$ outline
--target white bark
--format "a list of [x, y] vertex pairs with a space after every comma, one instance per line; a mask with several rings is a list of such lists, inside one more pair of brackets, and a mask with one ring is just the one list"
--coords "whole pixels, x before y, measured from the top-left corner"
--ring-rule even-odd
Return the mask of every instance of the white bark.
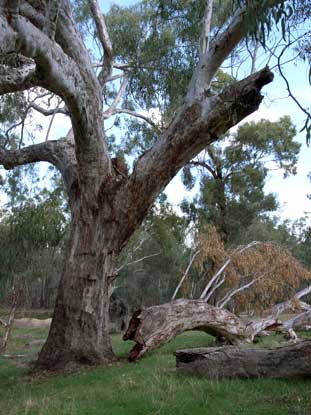
[[309, 285], [309, 286], [305, 288], [294, 294], [294, 296], [290, 299], [284, 302], [277, 304], [271, 308], [267, 310], [265, 314], [268, 314], [275, 317], [276, 318], [280, 315], [287, 310], [292, 308], [296, 305], [298, 300], [299, 300], [303, 297], [311, 293], [311, 285]]
[[178, 292], [183, 283], [187, 276], [196, 257], [200, 252], [200, 250], [199, 250], [192, 254], [191, 255], [190, 260], [188, 265], [174, 292], [172, 298], [171, 296], [171, 300], [173, 300], [175, 299]]
[[284, 322], [282, 326], [284, 330], [288, 331], [292, 329], [303, 331], [307, 331], [311, 330], [311, 310], [304, 312]]
[[209, 48], [210, 38], [211, 24], [213, 9], [213, 0], [207, 0], [207, 2], [204, 16], [203, 21], [203, 25], [202, 36], [201, 34], [202, 41], [201, 54], [203, 55], [207, 53]]
[[131, 351], [129, 355], [129, 360], [133, 361], [139, 359], [146, 353], [161, 346], [176, 336], [188, 330], [198, 330], [223, 337], [231, 344], [236, 344], [248, 342], [251, 343], [256, 335], [265, 329], [268, 329], [279, 324], [277, 320], [273, 318], [267, 318], [247, 321], [240, 318], [226, 310], [214, 307], [201, 300], [192, 300], [180, 299], [164, 304], [136, 311], [133, 315], [123, 339], [126, 340], [133, 340], [136, 344]]
[[[185, 101], [166, 130], [160, 134], [155, 144], [138, 159], [131, 174], [123, 173], [113, 165], [104, 131], [103, 120], [103, 80], [110, 80], [112, 66], [127, 69], [127, 64], [113, 65], [112, 47], [102, 14], [96, 0], [89, 0], [96, 27], [105, 52], [102, 75], [98, 80], [87, 49], [75, 26], [73, 19], [70, 0], [43, 2], [10, 0], [0, 2], [0, 54], [6, 58], [13, 52], [17, 57], [19, 65], [11, 67], [4, 61], [0, 61], [0, 94], [40, 87], [55, 94], [64, 102], [64, 110], [70, 115], [74, 142], [68, 138], [34, 145], [14, 151], [0, 149], [0, 164], [9, 169], [25, 164], [41, 161], [47, 161], [53, 164], [61, 171], [69, 197], [73, 215], [71, 244], [59, 291], [54, 317], [48, 341], [40, 355], [40, 363], [52, 367], [61, 361], [62, 365], [71, 359], [80, 362], [100, 362], [113, 357], [108, 332], [107, 312], [109, 304], [109, 289], [115, 277], [115, 269], [111, 264], [145, 217], [159, 193], [185, 164], [209, 144], [215, 141], [230, 128], [257, 109], [262, 99], [261, 88], [273, 80], [273, 74], [266, 68], [229, 87], [215, 97], [205, 96], [204, 92], [222, 63], [245, 35], [243, 11], [239, 12], [225, 31], [217, 37], [201, 59], [193, 75]], [[112, 112], [139, 116], [128, 110], [115, 107]], [[278, 1], [273, 0], [266, 10]]]
[[201, 294], [199, 299], [205, 299], [203, 300], [208, 301], [211, 296], [211, 294], [216, 290], [213, 290], [213, 286], [217, 284], [220, 277], [225, 270], [232, 261], [233, 256], [238, 255], [249, 249], [262, 243], [263, 242], [253, 241], [247, 245], [240, 248], [237, 248], [232, 254], [224, 263], [214, 275], [208, 282]]
[[100, 42], [101, 42], [104, 52], [103, 67], [99, 77], [101, 84], [105, 83], [107, 79], [111, 74], [113, 66], [112, 44], [109, 36], [104, 17], [100, 9], [99, 4], [97, 0], [89, 0], [91, 11], [93, 15]]

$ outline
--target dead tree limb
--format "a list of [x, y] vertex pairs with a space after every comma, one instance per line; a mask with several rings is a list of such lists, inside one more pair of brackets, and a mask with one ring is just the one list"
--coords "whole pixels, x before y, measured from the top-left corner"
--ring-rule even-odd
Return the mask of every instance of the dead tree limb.
[[249, 249], [260, 244], [262, 244], [262, 242], [257, 241], [253, 241], [247, 245], [242, 247], [237, 248], [227, 259], [224, 263], [209, 281], [205, 287], [201, 294], [200, 299], [205, 299], [203, 300], [208, 301], [211, 295], [211, 292], [213, 292], [216, 290], [213, 290], [213, 286], [217, 285], [218, 282], [221, 276], [225, 270], [232, 261], [233, 257], [240, 254]]
[[291, 319], [284, 322], [283, 325], [283, 329], [286, 331], [292, 329], [300, 331], [307, 331], [311, 330], [311, 310], [299, 314]]
[[158, 348], [178, 335], [186, 331], [193, 330], [199, 330], [214, 335], [223, 337], [231, 344], [236, 344], [248, 342], [252, 342], [257, 333], [280, 324], [275, 318], [267, 318], [249, 321], [243, 320], [226, 310], [214, 307], [201, 300], [192, 300], [180, 299], [164, 304], [147, 308], [136, 312], [130, 321], [129, 326], [122, 340], [133, 340], [136, 344], [129, 354], [129, 360], [134, 361], [140, 358], [148, 351]]
[[196, 257], [200, 252], [200, 250], [197, 250], [195, 253], [191, 254], [190, 258], [189, 263], [185, 271], [176, 288], [171, 299], [171, 300], [175, 300], [177, 294], [184, 281], [185, 280]]
[[188, 373], [213, 379], [222, 379], [227, 378], [232, 379], [239, 378], [243, 379], [256, 378], [269, 378], [278, 379], [310, 377], [311, 373], [311, 340], [306, 340], [301, 342], [272, 349], [264, 348], [240, 348], [227, 346], [220, 348], [205, 348], [180, 350], [175, 353], [177, 372]]
[[276, 305], [266, 311], [265, 314], [266, 315], [274, 316], [276, 318], [281, 314], [287, 310], [297, 307], [297, 302], [299, 307], [300, 306], [304, 309], [308, 306], [307, 303], [302, 302], [298, 301], [303, 297], [311, 293], [311, 285], [309, 285], [309, 286], [303, 289], [296, 293], [295, 294], [292, 298], [284, 302], [276, 304]]

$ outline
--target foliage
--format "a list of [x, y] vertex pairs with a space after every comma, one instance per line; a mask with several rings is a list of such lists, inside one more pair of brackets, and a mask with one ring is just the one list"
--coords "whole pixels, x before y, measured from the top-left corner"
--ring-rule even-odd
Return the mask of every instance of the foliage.
[[280, 169], [286, 177], [291, 174], [295, 174], [300, 144], [294, 141], [296, 130], [288, 116], [284, 116], [277, 122], [262, 120], [256, 123], [252, 122], [243, 124], [233, 136], [229, 137], [225, 144], [213, 144], [206, 149], [205, 154], [190, 162], [183, 172], [183, 181], [188, 189], [193, 187], [196, 179], [193, 175], [193, 167], [201, 174], [200, 181], [201, 196], [196, 200], [194, 206], [184, 201], [182, 208], [192, 219], [195, 212], [200, 223], [214, 223], [224, 242], [232, 245], [237, 244], [253, 221], [267, 213], [275, 211], [277, 207], [276, 197], [272, 194], [265, 195], [264, 188], [268, 175], [269, 169]]
[[195, 260], [195, 266], [199, 273], [199, 287], [205, 286], [229, 258], [230, 261], [214, 284], [220, 284], [211, 298], [214, 304], [219, 305], [236, 290], [246, 286], [246, 288], [236, 293], [229, 303], [231, 308], [236, 312], [256, 310], [264, 310], [277, 303], [291, 298], [300, 287], [311, 279], [311, 272], [304, 268], [302, 264], [286, 249], [280, 245], [270, 242], [258, 243], [246, 248], [240, 247], [233, 250], [226, 250], [214, 226], [210, 225], [198, 233], [196, 239], [196, 246], [200, 251]]
[[49, 190], [43, 189], [32, 198], [25, 196], [24, 188], [15, 187], [17, 170], [9, 181], [11, 195], [7, 211], [0, 222], [0, 281], [2, 288], [0, 292], [3, 302], [11, 285], [17, 279], [24, 288], [24, 296], [20, 300], [20, 305], [47, 307], [52, 307], [56, 291], [56, 287], [59, 280], [68, 232], [68, 224], [69, 216], [64, 202], [61, 185]]
[[[165, 201], [153, 209], [147, 218], [142, 227], [134, 236], [119, 261], [121, 266], [125, 265], [121, 271], [116, 283], [116, 292], [117, 296], [125, 299], [132, 309], [158, 304], [168, 301], [172, 295], [185, 263], [188, 249], [185, 245], [186, 231], [186, 222], [184, 218], [178, 216]], [[144, 261], [139, 261], [144, 257]]]

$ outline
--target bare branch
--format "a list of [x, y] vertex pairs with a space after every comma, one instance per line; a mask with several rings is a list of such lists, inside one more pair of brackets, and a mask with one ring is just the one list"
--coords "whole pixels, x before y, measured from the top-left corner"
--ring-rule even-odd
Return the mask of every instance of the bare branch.
[[109, 36], [104, 17], [101, 11], [97, 0], [89, 0], [90, 7], [94, 20], [100, 41], [104, 51], [104, 56], [103, 67], [101, 72], [99, 76], [100, 83], [103, 85], [106, 81], [106, 80], [111, 74], [113, 66], [113, 61], [112, 44]]
[[150, 258], [161, 255], [162, 253], [163, 252], [159, 252], [157, 253], [151, 254], [140, 258], [136, 260], [126, 263], [125, 263], [115, 271], [118, 273], [123, 269], [126, 267], [134, 265], [143, 261]]
[[211, 28], [211, 23], [213, 8], [213, 0], [207, 0], [207, 3], [203, 20], [203, 28], [201, 38], [202, 38], [201, 43], [202, 41], [201, 51], [201, 55], [203, 55], [207, 53], [209, 48], [210, 38], [209, 36]]
[[114, 112], [118, 104], [119, 104], [125, 93], [126, 88], [128, 84], [128, 79], [126, 75], [124, 73], [122, 82], [118, 92], [113, 102], [109, 108], [103, 113], [104, 117], [104, 119], [108, 119]]
[[152, 126], [156, 131], [161, 132], [161, 130], [159, 126], [153, 122], [150, 118], [145, 115], [131, 110], [120, 108], [116, 108], [111, 112], [110, 116], [118, 114], [126, 114], [136, 118], [142, 119], [143, 120]]
[[218, 301], [216, 306], [220, 308], [224, 308], [224, 307], [231, 299], [234, 296], [240, 292], [245, 290], [250, 287], [258, 281], [262, 279], [268, 272], [266, 272], [255, 278], [248, 283], [238, 288], [232, 290], [227, 293], [222, 299]]
[[277, 63], [279, 71], [279, 72], [285, 83], [288, 94], [296, 104], [301, 111], [307, 116], [304, 126], [300, 131], [301, 132], [305, 130], [307, 130], [307, 144], [309, 144], [310, 138], [310, 126], [309, 128], [311, 121], [311, 113], [305, 108], [301, 105], [299, 101], [293, 94], [289, 83], [283, 71], [281, 61], [283, 55], [289, 46], [295, 42], [290, 42], [289, 44], [284, 47], [282, 51], [278, 57], [278, 61]]
[[200, 250], [198, 250], [192, 255], [191, 255], [189, 263], [185, 271], [176, 288], [174, 292], [172, 298], [171, 296], [171, 300], [173, 300], [175, 299], [178, 292], [188, 274], [193, 263], [196, 257], [200, 252]]
[[71, 152], [73, 150], [70, 144], [67, 140], [55, 140], [46, 142], [25, 147], [19, 150], [5, 150], [0, 147], [0, 163], [5, 169], [9, 170], [19, 166], [28, 164], [40, 161], [45, 161], [49, 162], [54, 165], [62, 171], [66, 166], [64, 162], [65, 152], [68, 152], [70, 147]]
[[294, 294], [294, 296], [290, 299], [284, 302], [277, 304], [276, 305], [272, 307], [272, 309], [267, 310], [265, 314], [268, 314], [275, 317], [276, 318], [281, 314], [288, 309], [292, 308], [293, 304], [298, 300], [303, 297], [311, 293], [311, 285], [309, 285], [309, 286], [305, 288]]
[[213, 168], [207, 163], [203, 161], [197, 160], [193, 160], [188, 163], [189, 166], [198, 167], [202, 167], [208, 171], [213, 177], [215, 179], [217, 178], [217, 174]]
[[46, 109], [32, 102], [32, 103], [29, 104], [29, 107], [32, 108], [38, 112], [45, 116], [53, 116], [56, 114], [70, 115], [69, 114], [68, 109], [65, 107], [61, 107], [57, 106], [54, 108], [50, 109]]
[[15, 291], [13, 294], [13, 299], [8, 320], [5, 324], [5, 331], [0, 349], [0, 353], [5, 353], [7, 346], [8, 341], [10, 336], [15, 316], [17, 305], [17, 296]]
[[106, 78], [106, 82], [112, 82], [119, 79], [123, 78], [124, 74], [117, 74]]
[[56, 113], [57, 115], [57, 110], [58, 110], [61, 103], [61, 102], [60, 98], [58, 101], [58, 105], [55, 108], [50, 121], [47, 131], [45, 141], [48, 141], [50, 133], [53, 123], [55, 119]]
[[206, 298], [209, 291], [213, 285], [213, 284], [217, 283], [218, 280], [220, 276], [227, 267], [232, 261], [233, 257], [242, 253], [246, 250], [247, 250], [257, 245], [262, 244], [262, 242], [254, 241], [247, 245], [240, 248], [237, 248], [232, 254], [224, 263], [221, 267], [214, 275], [207, 284], [201, 294], [200, 299], [204, 299], [206, 302]]

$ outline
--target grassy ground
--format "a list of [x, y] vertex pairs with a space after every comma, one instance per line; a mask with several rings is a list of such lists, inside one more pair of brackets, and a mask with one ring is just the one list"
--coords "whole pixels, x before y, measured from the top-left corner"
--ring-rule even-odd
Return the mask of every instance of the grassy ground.
[[[11, 357], [0, 357], [0, 415], [30, 414], [37, 415], [124, 415], [180, 415], [184, 414], [205, 415], [311, 415], [311, 381], [296, 380], [286, 381], [257, 380], [237, 381], [209, 381], [175, 373], [175, 360], [173, 353], [176, 349], [181, 348], [207, 346], [213, 339], [205, 334], [192, 332], [180, 336], [167, 345], [134, 364], [127, 363], [125, 357], [132, 344], [128, 342], [122, 342], [120, 336], [113, 336], [114, 347], [118, 356], [123, 359], [119, 365], [106, 368], [99, 368], [65, 376], [32, 379], [28, 374], [28, 362], [33, 359], [40, 348], [38, 341], [46, 336], [46, 330], [38, 329], [15, 329], [7, 352]], [[277, 345], [280, 339], [276, 337], [263, 342]]]

